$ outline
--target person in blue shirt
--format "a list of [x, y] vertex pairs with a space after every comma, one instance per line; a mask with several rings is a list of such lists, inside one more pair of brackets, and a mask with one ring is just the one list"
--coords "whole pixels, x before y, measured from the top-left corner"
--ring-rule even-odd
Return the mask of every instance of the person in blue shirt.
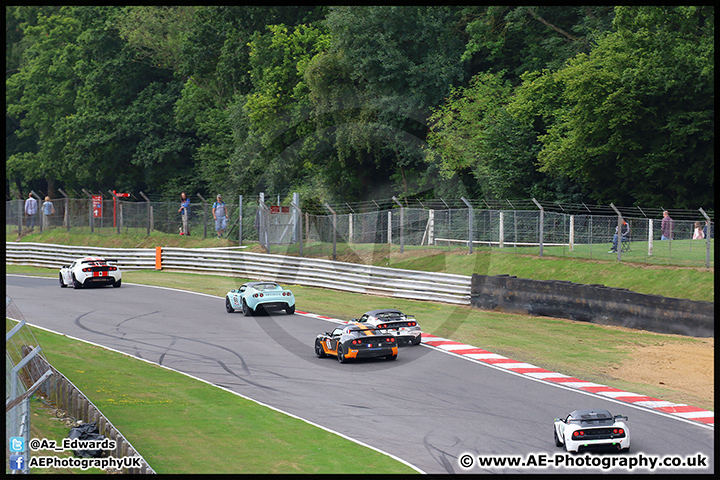
[[178, 211], [181, 215], [182, 223], [182, 227], [179, 235], [185, 235], [190, 236], [189, 223], [190, 201], [185, 192], [181, 192], [181, 202], [180, 207]]
[[222, 200], [222, 197], [219, 193], [216, 198], [216, 201], [213, 205], [212, 212], [215, 220], [216, 230], [218, 238], [221, 238], [227, 226], [228, 215], [227, 206]]
[[49, 196], [46, 196], [43, 205], [42, 203], [43, 219], [43, 228], [48, 230], [50, 223], [50, 216], [54, 214], [55, 210]]

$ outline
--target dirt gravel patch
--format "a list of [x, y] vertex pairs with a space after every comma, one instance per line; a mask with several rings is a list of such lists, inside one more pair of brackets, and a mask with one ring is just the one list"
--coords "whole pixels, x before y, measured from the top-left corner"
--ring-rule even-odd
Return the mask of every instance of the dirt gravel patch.
[[617, 369], [613, 369], [612, 375], [623, 380], [660, 386], [696, 395], [714, 404], [714, 338], [703, 338], [694, 343], [680, 342], [664, 342], [660, 344], [634, 347], [630, 357], [621, 364]]

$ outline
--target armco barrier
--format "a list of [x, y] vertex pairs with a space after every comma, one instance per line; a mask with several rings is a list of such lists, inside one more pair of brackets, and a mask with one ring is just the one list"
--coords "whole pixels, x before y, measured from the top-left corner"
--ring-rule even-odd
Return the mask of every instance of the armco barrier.
[[702, 337], [714, 337], [714, 302], [696, 301], [637, 293], [624, 289], [607, 287], [602, 285], [585, 285], [562, 281], [542, 281], [523, 279], [508, 275], [490, 276], [474, 274], [472, 278], [471, 297], [472, 305], [481, 309], [540, 316], [546, 316], [647, 330], [657, 332]]
[[[163, 269], [205, 273], [261, 280], [272, 280], [282, 283], [324, 288], [350, 292], [465, 305], [470, 305], [470, 276], [426, 272], [369, 266], [319, 259], [255, 253], [222, 248], [214, 249], [187, 249], [166, 247], [161, 249], [160, 260]], [[156, 269], [156, 249], [123, 249], [70, 246], [24, 242], [6, 242], [6, 263], [11, 264], [23, 264], [54, 268], [59, 268], [82, 256], [98, 256], [114, 259], [123, 270]]]
[[[83, 423], [96, 422], [100, 433], [104, 437], [115, 441], [115, 449], [104, 452], [108, 455], [120, 460], [124, 457], [135, 457], [140, 467], [128, 466], [121, 467], [122, 473], [127, 474], [152, 474], [156, 473], [144, 458], [122, 434], [89, 399], [85, 394], [45, 359], [41, 356], [37, 356], [28, 363], [27, 368], [43, 372], [49, 369], [53, 371], [53, 375], [40, 388], [57, 407], [65, 411], [72, 417]], [[36, 373], [33, 377], [38, 378]]]

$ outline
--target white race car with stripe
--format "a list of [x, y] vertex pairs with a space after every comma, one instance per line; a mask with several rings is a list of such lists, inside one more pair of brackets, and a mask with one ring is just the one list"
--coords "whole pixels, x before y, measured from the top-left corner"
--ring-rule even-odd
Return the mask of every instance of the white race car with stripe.
[[358, 319], [353, 319], [352, 322], [365, 323], [374, 326], [383, 333], [395, 336], [400, 344], [418, 345], [422, 342], [421, 329], [415, 317], [411, 315], [407, 315], [396, 309], [377, 309], [365, 313]]
[[75, 261], [69, 265], [62, 266], [59, 273], [59, 283], [61, 288], [72, 286], [77, 289], [92, 285], [111, 285], [115, 287], [121, 287], [121, 272], [118, 266], [110, 263], [113, 260], [107, 260], [101, 257], [84, 257]]

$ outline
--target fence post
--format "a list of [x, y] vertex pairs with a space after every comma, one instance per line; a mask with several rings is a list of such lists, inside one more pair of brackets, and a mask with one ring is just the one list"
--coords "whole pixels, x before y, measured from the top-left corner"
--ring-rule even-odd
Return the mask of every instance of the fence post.
[[648, 256], [652, 256], [653, 254], [653, 219], [648, 219]]
[[388, 216], [387, 214], [388, 219], [387, 223], [388, 225], [388, 229], [387, 242], [390, 246], [392, 243], [392, 210], [388, 210]]
[[539, 234], [539, 256], [543, 258], [543, 248], [544, 226], [544, 209], [536, 199], [532, 197], [532, 200], [540, 210]]
[[434, 245], [435, 241], [434, 240], [434, 225], [435, 227], [434, 216], [435, 211], [434, 209], [430, 209], [428, 215], [428, 245]]
[[622, 223], [623, 221], [622, 216], [618, 209], [614, 205], [613, 203], [610, 203], [611, 208], [615, 211], [618, 217], [617, 228], [617, 241], [616, 245], [617, 251], [617, 259], [620, 263], [621, 260], [622, 242]]
[[[206, 201], [198, 192], [197, 195], [201, 200], [203, 207], [203, 213], [204, 239], [208, 238], [207, 237], [207, 208], [206, 210], [207, 205]], [[190, 220], [188, 215], [188, 230], [192, 230], [189, 225]]]
[[710, 218], [702, 208], [699, 208], [699, 210], [706, 220], [707, 231], [706, 232], [706, 268], [709, 268], [710, 264], [710, 239], [712, 235], [712, 223]]
[[264, 246], [266, 250], [266, 253], [270, 254], [269, 244], [269, 212], [268, 214], [269, 209], [264, 201], [264, 191], [259, 194], [260, 219], [259, 238], [260, 244]]
[[499, 248], [504, 248], [504, 211], [501, 210], [499, 213]]
[[238, 226], [239, 231], [238, 234], [239, 242], [239, 246], [242, 246], [243, 227], [242, 223], [243, 219], [243, 195], [239, 195], [239, 199]]
[[[291, 202], [291, 206], [295, 209], [297, 222], [296, 223], [296, 234], [298, 238], [299, 244], [299, 254], [302, 258], [303, 254], [303, 250], [302, 229], [302, 211], [299, 205], [296, 201]], [[296, 193], [293, 195], [295, 196], [298, 194]]]
[[24, 202], [22, 197], [20, 197], [18, 201], [18, 236], [22, 236], [22, 229], [24, 217]]
[[463, 196], [461, 199], [468, 207], [468, 243], [469, 253], [472, 254], [473, 252], [473, 219], [474, 215], [473, 208], [469, 201]]
[[400, 253], [404, 253], [404, 208], [402, 204], [398, 200], [394, 195], [392, 199], [396, 204], [400, 206]]
[[70, 202], [69, 195], [60, 188], [58, 188], [58, 190], [65, 198], [65, 206], [63, 220], [63, 226], [65, 226], [68, 232], [70, 231], [69, 214], [69, 208]]
[[570, 215], [569, 232], [569, 249], [571, 252], [574, 251], [574, 215]]
[[324, 203], [324, 206], [332, 213], [333, 221], [332, 220], [333, 228], [333, 236], [332, 234], [333, 242], [333, 261], [337, 260], [336, 259], [336, 239], [337, 225], [336, 221], [337, 217], [336, 212], [326, 203]]
[[39, 223], [40, 233], [42, 233], [43, 229], [42, 215], [41, 198], [38, 194], [33, 191], [35, 190], [31, 190], [31, 194], [36, 198], [37, 202], [37, 209], [35, 215], [39, 220], [38, 223]]
[[116, 231], [118, 235], [121, 233], [122, 213], [122, 206], [118, 196], [111, 190], [108, 191], [112, 196], [114, 200], [114, 205], [116, 205], [119, 212], [119, 219], [117, 219], [117, 214], [114, 219], [115, 223]]
[[150, 218], [151, 216], [150, 211], [151, 207], [149, 198], [141, 191], [139, 193], [145, 200], [147, 204], [147, 235], [149, 238], [150, 234]]
[[90, 200], [89, 219], [90, 226], [92, 235], [94, 232], [94, 220], [93, 199], [93, 195], [85, 189], [83, 187], [82, 191], [88, 196]]

